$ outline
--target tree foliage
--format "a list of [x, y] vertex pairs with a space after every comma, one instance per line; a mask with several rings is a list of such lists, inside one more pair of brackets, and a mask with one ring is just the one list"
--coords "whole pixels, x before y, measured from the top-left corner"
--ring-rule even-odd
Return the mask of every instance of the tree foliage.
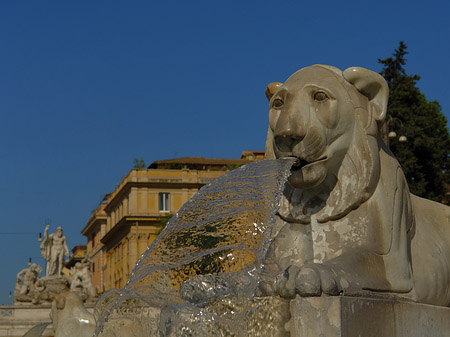
[[145, 169], [146, 167], [145, 161], [143, 159], [135, 158], [134, 157], [133, 164], [133, 169]]
[[[450, 171], [450, 137], [445, 116], [441, 113], [441, 105], [436, 101], [428, 101], [423, 93], [417, 88], [416, 83], [421, 78], [417, 75], [407, 75], [404, 68], [406, 62], [407, 46], [402, 40], [392, 57], [377, 60], [384, 66], [380, 74], [386, 79], [389, 86], [390, 92], [388, 107], [388, 115], [394, 119], [398, 118], [402, 122], [404, 134], [407, 138], [407, 142], [399, 142], [395, 139], [390, 142], [390, 148], [400, 163], [405, 173], [411, 192], [419, 196], [437, 201], [443, 201], [445, 197], [445, 182], [449, 183]], [[397, 128], [396, 132], [399, 133], [400, 123], [390, 123]]]

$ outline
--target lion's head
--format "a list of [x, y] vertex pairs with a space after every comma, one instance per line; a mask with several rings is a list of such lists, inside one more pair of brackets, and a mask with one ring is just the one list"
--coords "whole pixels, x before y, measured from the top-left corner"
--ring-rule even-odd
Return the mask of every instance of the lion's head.
[[322, 65], [315, 65], [298, 70], [284, 84], [272, 83], [267, 87], [266, 94], [269, 100], [269, 127], [266, 145], [266, 159], [289, 157], [297, 158], [285, 190], [285, 195], [289, 203], [289, 211], [281, 215], [305, 223], [310, 222], [310, 215], [315, 214], [319, 223], [341, 217], [368, 199], [375, 189], [380, 173], [379, 150], [383, 145], [378, 135], [378, 124], [382, 123], [386, 115], [388, 95], [388, 88], [385, 81], [379, 74], [363, 68], [353, 67], [342, 71], [334, 67]]

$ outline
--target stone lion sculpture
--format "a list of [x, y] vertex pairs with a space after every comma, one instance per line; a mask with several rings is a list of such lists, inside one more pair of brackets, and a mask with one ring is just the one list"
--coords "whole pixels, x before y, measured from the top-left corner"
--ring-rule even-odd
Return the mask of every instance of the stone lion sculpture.
[[83, 305], [83, 302], [81, 298], [73, 292], [68, 291], [57, 295], [52, 303], [50, 315], [53, 324], [53, 328], [55, 333], [55, 337], [71, 337], [75, 336], [80, 337], [89, 337], [93, 336], [96, 324], [94, 317]]
[[266, 145], [266, 155], [268, 159], [291, 157], [296, 159], [287, 182], [278, 215], [278, 229], [265, 261], [266, 269], [260, 289], [263, 295], [280, 295], [285, 298], [292, 298], [297, 294], [302, 296], [339, 295], [397, 296], [423, 303], [447, 306], [450, 302], [450, 207], [410, 194], [402, 169], [382, 140], [379, 129], [385, 119], [388, 99], [388, 86], [380, 75], [364, 68], [352, 67], [343, 71], [327, 65], [315, 65], [298, 70], [284, 84], [272, 83], [267, 87], [266, 94], [269, 100], [269, 127]]

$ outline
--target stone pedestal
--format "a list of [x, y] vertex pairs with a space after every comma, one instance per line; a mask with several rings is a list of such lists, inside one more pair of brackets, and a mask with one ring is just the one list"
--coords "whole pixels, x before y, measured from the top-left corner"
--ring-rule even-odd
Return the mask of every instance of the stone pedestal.
[[[0, 336], [17, 337], [21, 337], [33, 327], [38, 324], [46, 322], [51, 322], [49, 315], [50, 313], [50, 305], [33, 305], [10, 306], [0, 306]], [[53, 330], [50, 324], [42, 336], [53, 336]]]
[[[51, 322], [50, 316], [51, 306], [50, 304], [46, 305], [28, 305], [0, 306], [0, 337], [21, 337], [31, 329], [38, 324], [47, 322]], [[47, 337], [54, 336], [53, 327], [51, 323], [45, 330], [42, 336]], [[92, 313], [94, 305], [90, 304], [87, 309]]]
[[440, 337], [450, 336], [450, 308], [405, 302], [363, 298], [341, 297], [327, 297], [299, 298], [291, 302], [291, 337], [383, 337], [421, 337], [425, 336]]

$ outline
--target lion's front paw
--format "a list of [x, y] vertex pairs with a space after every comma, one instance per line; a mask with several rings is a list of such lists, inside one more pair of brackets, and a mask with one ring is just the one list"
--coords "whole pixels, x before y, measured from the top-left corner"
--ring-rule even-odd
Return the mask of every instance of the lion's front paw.
[[323, 293], [329, 295], [336, 296], [348, 289], [351, 283], [348, 278], [342, 273], [338, 273], [333, 267], [323, 264], [310, 264], [303, 267], [291, 266], [282, 274], [277, 277], [276, 284], [277, 291], [280, 296], [284, 298], [291, 299], [297, 294], [303, 297], [319, 296]]

